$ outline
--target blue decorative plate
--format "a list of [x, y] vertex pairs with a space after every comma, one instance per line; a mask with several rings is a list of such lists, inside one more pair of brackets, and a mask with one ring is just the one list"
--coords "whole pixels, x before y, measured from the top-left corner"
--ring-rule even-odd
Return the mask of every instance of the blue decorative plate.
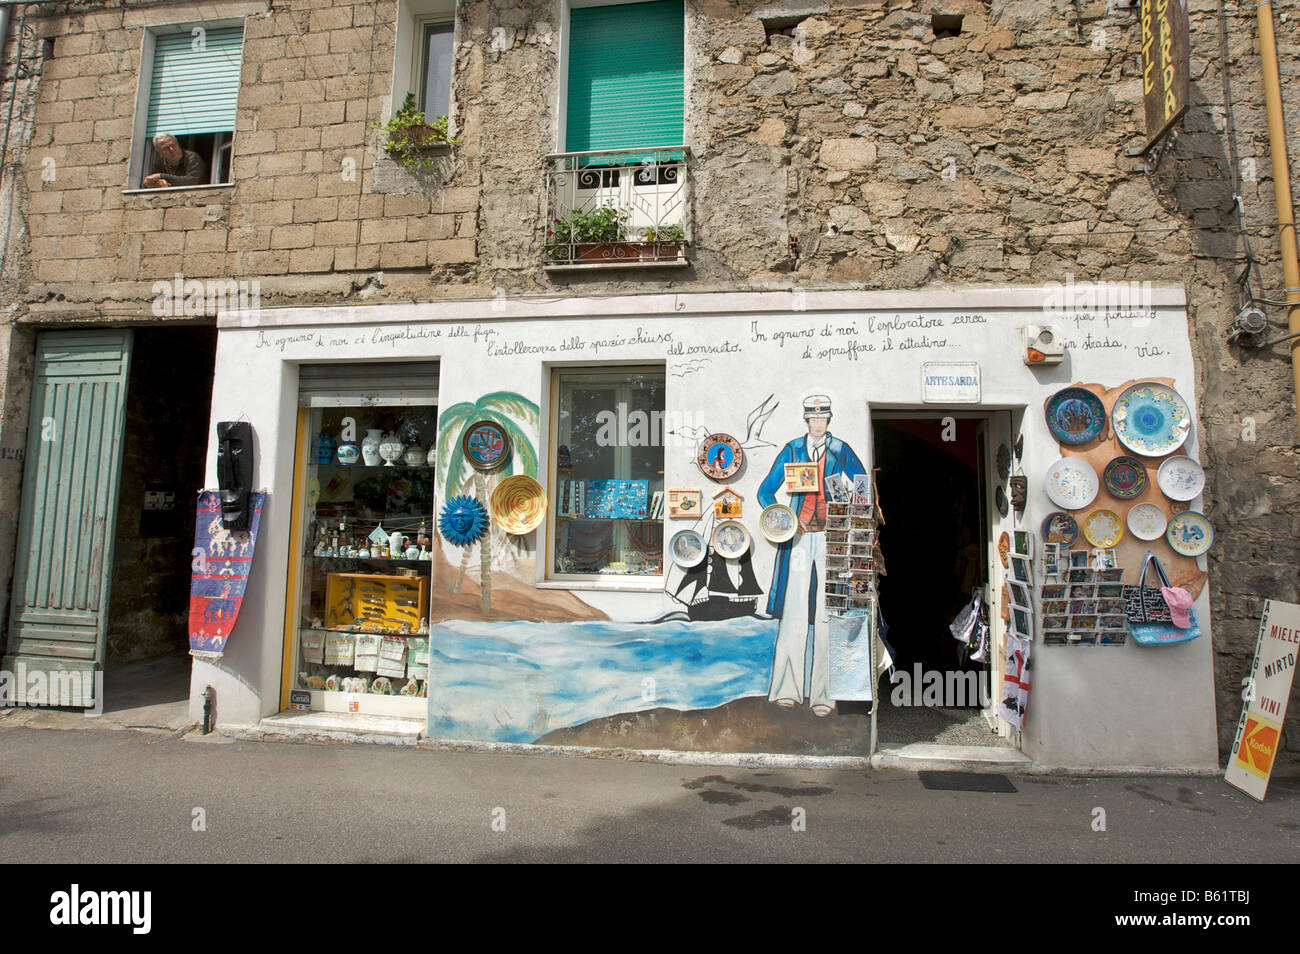
[[1054, 438], [1061, 443], [1072, 445], [1080, 445], [1096, 439], [1100, 434], [1106, 421], [1106, 411], [1100, 399], [1089, 390], [1079, 387], [1070, 387], [1057, 392], [1048, 400], [1045, 411], [1046, 423]]
[[1150, 457], [1159, 457], [1174, 453], [1186, 440], [1191, 430], [1191, 415], [1187, 404], [1174, 388], [1154, 382], [1143, 382], [1126, 389], [1115, 402], [1112, 414], [1115, 435], [1123, 446], [1137, 454]]
[[1171, 547], [1179, 554], [1190, 557], [1198, 556], [1206, 552], [1213, 542], [1214, 532], [1212, 525], [1202, 513], [1188, 511], [1172, 516], [1166, 529], [1166, 538]]
[[1078, 528], [1077, 523], [1071, 515], [1062, 511], [1057, 511], [1049, 514], [1043, 521], [1041, 529], [1042, 535], [1045, 542], [1060, 544], [1067, 547], [1074, 543], [1078, 534]]

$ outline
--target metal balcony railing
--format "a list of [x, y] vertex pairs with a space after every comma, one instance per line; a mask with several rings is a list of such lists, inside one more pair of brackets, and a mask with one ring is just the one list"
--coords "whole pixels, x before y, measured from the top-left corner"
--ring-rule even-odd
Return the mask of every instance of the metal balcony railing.
[[677, 266], [687, 264], [687, 249], [691, 243], [689, 149], [683, 145], [670, 147], [574, 152], [545, 156], [546, 214], [543, 250], [545, 268], [552, 269], [611, 267]]

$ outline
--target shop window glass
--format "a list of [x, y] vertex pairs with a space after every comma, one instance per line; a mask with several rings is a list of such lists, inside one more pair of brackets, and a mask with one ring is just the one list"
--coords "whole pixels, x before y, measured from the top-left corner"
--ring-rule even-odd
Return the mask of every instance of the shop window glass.
[[[291, 687], [312, 692], [312, 708], [344, 711], [359, 698], [363, 704], [355, 711], [400, 714], [401, 696], [410, 697], [412, 713], [422, 708], [428, 671], [428, 622], [434, 547], [434, 466], [427, 463], [436, 438], [435, 390], [397, 387], [365, 396], [327, 388], [303, 394], [300, 482], [302, 502], [298, 636]], [[380, 373], [400, 382], [402, 369], [390, 366]]]
[[553, 577], [600, 575], [658, 576], [662, 574], [663, 540], [665, 373], [660, 369], [631, 369], [608, 372], [556, 371], [552, 483]]

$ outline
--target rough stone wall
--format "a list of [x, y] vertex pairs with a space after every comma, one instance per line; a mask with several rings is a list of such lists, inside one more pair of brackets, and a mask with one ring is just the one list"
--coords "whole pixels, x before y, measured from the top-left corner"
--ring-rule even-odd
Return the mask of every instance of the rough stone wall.
[[[147, 317], [150, 283], [176, 274], [262, 280], [264, 304], [507, 295], [789, 287], [913, 288], [929, 284], [1166, 281], [1187, 286], [1202, 402], [1202, 452], [1210, 474], [1206, 508], [1220, 536], [1210, 553], [1221, 740], [1231, 740], [1263, 595], [1296, 601], [1300, 530], [1296, 422], [1286, 348], [1248, 353], [1225, 344], [1248, 239], [1261, 268], [1256, 293], [1280, 299], [1282, 285], [1253, 8], [1227, 4], [1226, 37], [1232, 104], [1224, 107], [1217, 0], [1190, 0], [1192, 108], [1155, 172], [1141, 172], [1122, 152], [1142, 140], [1139, 19], [1100, 0], [879, 0], [770, 3], [687, 0], [687, 143], [693, 151], [695, 245], [688, 268], [647, 272], [548, 273], [542, 267], [542, 156], [557, 148], [561, 9], [558, 0], [462, 0], [458, 11], [454, 111], [462, 140], [448, 181], [428, 193], [377, 191], [375, 121], [387, 116], [394, 57], [395, 1], [262, 0], [178, 6], [47, 7], [40, 34], [53, 40], [20, 156], [29, 240], [16, 236], [33, 270], [20, 284], [27, 320], [88, 316], [112, 299], [117, 312]], [[142, 25], [248, 13], [233, 187], [165, 196], [123, 195]], [[1300, 24], [1276, 22], [1293, 157], [1300, 152]], [[807, 15], [793, 35], [768, 35], [755, 13]], [[959, 36], [936, 37], [931, 14], [963, 14]], [[1288, 746], [1300, 745], [1298, 704], [1288, 720]], [[41, 180], [42, 158], [57, 162], [58, 182]], [[1231, 197], [1240, 178], [1244, 235]], [[344, 159], [355, 159], [357, 177], [343, 176]]]

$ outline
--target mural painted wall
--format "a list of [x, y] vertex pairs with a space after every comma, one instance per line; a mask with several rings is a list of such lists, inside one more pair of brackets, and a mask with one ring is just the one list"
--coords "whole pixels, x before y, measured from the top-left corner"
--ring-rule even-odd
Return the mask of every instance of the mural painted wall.
[[[282, 370], [296, 361], [426, 359], [440, 361], [439, 504], [458, 493], [489, 501], [494, 479], [467, 466], [458, 442], [475, 419], [497, 420], [512, 438], [511, 460], [495, 479], [522, 472], [548, 485], [555, 453], [549, 426], [552, 376], [555, 367], [605, 369], [633, 363], [663, 367], [668, 385], [663, 430], [663, 488], [698, 488], [706, 504], [726, 485], [737, 491], [752, 544], [745, 560], [705, 560], [700, 573], [569, 583], [549, 579], [545, 544], [555, 512], [554, 486], [545, 523], [519, 538], [494, 530], [470, 548], [443, 545], [435, 571], [429, 733], [445, 738], [799, 751], [862, 751], [865, 716], [817, 717], [828, 710], [824, 636], [807, 628], [812, 581], [822, 570], [816, 497], [776, 490], [786, 462], [808, 462], [826, 474], [862, 472], [871, 465], [870, 415], [875, 408], [924, 407], [923, 363], [973, 360], [982, 370], [979, 400], [966, 409], [1023, 409], [1029, 500], [1024, 514], [992, 519], [991, 532], [1035, 526], [1054, 508], [1042, 488], [1042, 472], [1061, 454], [1041, 420], [1044, 400], [1077, 380], [1114, 388], [1129, 380], [1170, 379], [1195, 408], [1196, 397], [1181, 289], [1157, 290], [1149, 309], [1114, 314], [1085, 302], [1049, 314], [1065, 342], [1068, 359], [1060, 367], [1031, 369], [1020, 362], [1020, 326], [1043, 321], [1051, 296], [1039, 288], [954, 293], [725, 296], [680, 296], [348, 309], [345, 319], [329, 308], [276, 312], [256, 328], [228, 321], [220, 336], [214, 418], [254, 420], [265, 447], [260, 483], [287, 493], [291, 481], [292, 377]], [[1033, 710], [1022, 740], [1028, 754], [1059, 764], [1203, 764], [1215, 757], [1209, 639], [1167, 649], [1156, 664], [1132, 646], [1036, 653]], [[744, 450], [744, 466], [723, 481], [706, 478], [696, 463], [703, 436], [729, 433]], [[775, 547], [758, 530], [763, 505], [787, 500], [810, 532]], [[265, 517], [269, 551], [287, 543], [285, 514]], [[250, 590], [264, 594], [268, 620], [276, 616], [278, 582], [269, 578]], [[664, 520], [664, 535], [715, 519], [710, 506], [706, 516]], [[279, 642], [275, 626], [250, 638]], [[1196, 614], [1209, 623], [1204, 594]], [[1197, 454], [1196, 427], [1186, 449]]]

